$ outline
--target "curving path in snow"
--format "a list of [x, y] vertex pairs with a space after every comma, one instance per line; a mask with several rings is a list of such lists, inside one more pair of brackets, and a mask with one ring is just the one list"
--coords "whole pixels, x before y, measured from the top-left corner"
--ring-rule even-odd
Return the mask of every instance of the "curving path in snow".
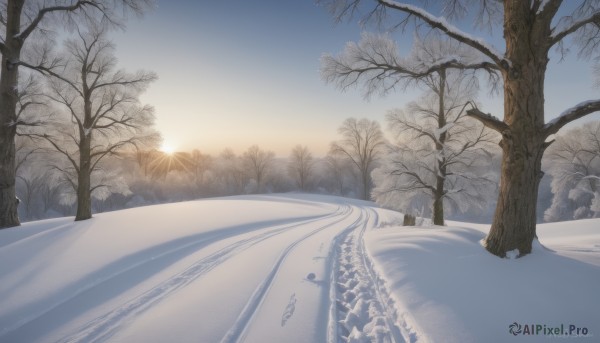
[[[271, 195], [267, 196], [241, 196], [145, 207], [96, 215], [92, 220], [76, 223], [66, 218], [27, 223], [19, 228], [0, 230], [0, 342], [193, 342], [198, 343], [269, 342], [377, 343], [426, 342], [539, 342], [579, 338], [577, 331], [588, 333], [581, 341], [592, 341], [600, 335], [600, 299], [597, 294], [600, 277], [600, 218], [538, 225], [538, 238], [532, 255], [516, 260], [500, 259], [487, 253], [480, 243], [489, 226], [449, 222], [449, 226], [399, 227], [401, 214], [378, 208], [372, 203], [319, 195]], [[577, 330], [560, 337], [520, 336], [516, 328], [534, 323]]]
[[272, 196], [235, 197], [149, 207], [102, 214], [87, 222], [73, 223], [63, 219], [29, 223], [20, 228], [0, 231], [0, 261], [11, 261], [0, 265], [0, 342], [280, 342], [404, 342], [400, 328], [395, 326], [396, 319], [366, 255], [362, 237], [366, 230], [379, 224], [377, 211], [368, 203], [324, 196]]

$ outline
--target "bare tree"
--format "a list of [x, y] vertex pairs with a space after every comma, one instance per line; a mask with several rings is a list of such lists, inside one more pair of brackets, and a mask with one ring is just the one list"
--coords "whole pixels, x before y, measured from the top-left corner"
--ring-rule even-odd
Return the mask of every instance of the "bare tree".
[[40, 191], [40, 198], [42, 205], [43, 215], [47, 215], [50, 210], [54, 209], [56, 210], [59, 204], [60, 200], [60, 196], [64, 191], [64, 189], [70, 187], [70, 186], [61, 181], [61, 177], [56, 172], [52, 170], [48, 170], [45, 174], [44, 184]]
[[486, 170], [491, 156], [486, 152], [491, 146], [492, 132], [476, 122], [466, 118], [459, 105], [462, 88], [454, 83], [448, 83], [449, 87], [458, 92], [454, 94], [437, 92], [448, 88], [444, 86], [426, 95], [417, 103], [408, 104], [408, 114], [398, 110], [389, 112], [387, 119], [390, 128], [398, 140], [389, 153], [383, 160], [380, 167], [372, 173], [376, 187], [373, 191], [373, 197], [378, 203], [389, 206], [402, 207], [406, 210], [419, 206], [422, 195], [426, 195], [430, 200], [433, 224], [444, 225], [445, 207], [449, 206], [464, 212], [471, 206], [483, 207], [487, 200], [485, 195], [495, 190], [495, 178]]
[[26, 134], [20, 134], [17, 138], [16, 142], [17, 180], [17, 193], [21, 201], [20, 205], [24, 209], [23, 218], [28, 220], [44, 218], [51, 209], [55, 209], [59, 201], [60, 194], [62, 193], [64, 186], [56, 172], [50, 165], [50, 159], [52, 159], [52, 154], [43, 153], [44, 151], [39, 142]]
[[306, 146], [297, 145], [293, 149], [291, 155], [289, 159], [288, 168], [289, 173], [295, 181], [298, 188], [302, 191], [307, 191], [308, 186], [315, 162], [311, 153]]
[[347, 118], [337, 131], [342, 135], [342, 139], [332, 143], [330, 149], [331, 153], [345, 156], [356, 168], [359, 172], [362, 189], [361, 194], [362, 199], [369, 201], [372, 181], [370, 175], [385, 146], [385, 140], [378, 122], [369, 120], [364, 118], [359, 120], [352, 118]]
[[[16, 173], [15, 148], [15, 138], [19, 124], [18, 111], [19, 93], [22, 89], [19, 84], [19, 68], [23, 66], [39, 70], [56, 66], [56, 61], [49, 60], [45, 51], [48, 45], [38, 54], [24, 54], [27, 44], [35, 35], [45, 31], [52, 27], [52, 21], [59, 23], [73, 24], [75, 20], [83, 18], [89, 21], [100, 21], [118, 24], [119, 18], [114, 10], [118, 8], [126, 8], [138, 13], [144, 12], [151, 0], [114, 0], [110, 1], [96, 0], [63, 1], [59, 0], [40, 1], [32, 0], [2, 0], [0, 4], [0, 51], [2, 55], [0, 75], [0, 228], [4, 228], [19, 225], [15, 192]], [[37, 61], [31, 61], [32, 56]]]
[[257, 145], [253, 145], [244, 152], [242, 157], [244, 166], [250, 177], [256, 181], [256, 192], [261, 192], [263, 189], [265, 179], [268, 174], [275, 156], [273, 152], [269, 151], [261, 150]]
[[[38, 170], [30, 170], [24, 171], [22, 167], [27, 164], [28, 160], [41, 150], [30, 134], [48, 118], [49, 114], [39, 81], [39, 78], [34, 77], [31, 73], [20, 73], [19, 90], [16, 95], [17, 96], [15, 124], [18, 129], [16, 133], [15, 141], [15, 174], [17, 179], [16, 192], [19, 196], [20, 203], [25, 209], [24, 215], [28, 220], [38, 218], [38, 213], [33, 213], [33, 209], [35, 197], [43, 185], [44, 180]], [[41, 112], [46, 112], [46, 115], [40, 115]]]
[[[477, 188], [490, 180], [479, 177], [465, 169], [475, 163], [477, 152], [494, 138], [491, 131], [464, 116], [464, 104], [475, 99], [479, 81], [473, 73], [454, 68], [451, 64], [442, 65], [433, 72], [421, 73], [424, 68], [449, 56], [457, 63], [468, 65], [473, 58], [472, 52], [460, 44], [436, 37], [423, 41], [417, 38], [413, 50], [408, 58], [400, 58], [397, 45], [387, 36], [365, 34], [359, 44], [349, 44], [344, 52], [337, 57], [324, 56], [323, 75], [328, 81], [337, 82], [339, 87], [344, 88], [363, 80], [366, 97], [377, 91], [385, 93], [397, 86], [415, 85], [426, 88], [426, 96], [408, 106], [406, 115], [401, 111], [391, 112], [387, 118], [390, 128], [399, 139], [406, 141], [397, 146], [393, 156], [378, 174], [382, 176], [389, 175], [392, 180], [380, 180], [376, 192], [376, 200], [388, 199], [389, 192], [402, 192], [404, 202], [423, 191], [432, 198], [433, 223], [437, 225], [444, 225], [444, 203], [460, 200], [480, 199]], [[391, 70], [402, 71], [380, 78], [381, 73]], [[489, 76], [496, 76], [491, 70]]]
[[325, 158], [325, 163], [327, 171], [334, 185], [332, 192], [339, 195], [343, 196], [346, 185], [345, 181], [347, 173], [349, 168], [348, 161], [344, 156], [342, 156], [338, 153], [333, 153], [330, 151]]
[[69, 176], [77, 197], [77, 211], [75, 220], [83, 220], [91, 218], [91, 192], [108, 185], [97, 178], [100, 183], [92, 184], [92, 174], [99, 169], [104, 158], [116, 155], [128, 146], [133, 147], [147, 143], [155, 142], [158, 137], [150, 128], [154, 120], [153, 109], [148, 106], [141, 106], [138, 99], [140, 94], [156, 78], [155, 74], [141, 71], [131, 74], [121, 70], [115, 70], [116, 60], [113, 54], [113, 46], [105, 37], [104, 30], [100, 29], [84, 33], [78, 32], [77, 38], [67, 41], [65, 59], [69, 59], [69, 65], [60, 74], [50, 70], [46, 71], [51, 75], [51, 93], [48, 97], [65, 111], [64, 119], [54, 122], [57, 132], [53, 134], [44, 134], [40, 136], [48, 141], [54, 149], [69, 161], [69, 168], [56, 167]]
[[28, 170], [22, 170], [17, 177], [21, 184], [21, 187], [17, 187], [17, 189], [21, 203], [25, 211], [25, 218], [30, 220], [39, 218], [39, 214], [34, 212], [36, 196], [41, 192], [45, 184], [46, 178], [47, 175], [39, 172], [33, 168], [28, 168]]
[[201, 185], [204, 181], [205, 174], [209, 171], [213, 163], [212, 158], [210, 155], [202, 153], [202, 152], [196, 149], [192, 151], [190, 156], [191, 172], [193, 176], [194, 182], [197, 185]]
[[598, 217], [600, 213], [600, 122], [594, 122], [578, 128], [572, 129], [557, 137], [555, 142], [550, 148], [547, 155], [548, 172], [552, 177], [551, 186], [553, 195], [552, 206], [546, 210], [544, 216], [546, 220], [551, 221], [570, 219], [578, 219], [588, 217]]
[[[544, 82], [551, 49], [557, 47], [565, 54], [564, 44], [570, 39], [579, 50], [579, 56], [586, 58], [598, 56], [600, 45], [600, 3], [592, 0], [582, 0], [575, 3], [558, 0], [529, 0], [483, 1], [475, 3], [465, 0], [445, 0], [441, 6], [436, 2], [423, 1], [422, 7], [396, 1], [382, 0], [325, 0], [335, 17], [339, 19], [357, 14], [363, 2], [373, 3], [365, 20], [374, 20], [383, 26], [390, 22], [392, 28], [405, 28], [410, 25], [425, 26], [469, 47], [483, 58], [473, 65], [462, 65], [451, 56], [427, 67], [422, 73], [431, 73], [443, 65], [451, 64], [460, 69], [473, 69], [494, 70], [502, 75], [504, 94], [504, 120], [484, 113], [474, 106], [466, 113], [502, 135], [501, 145], [503, 152], [500, 187], [496, 210], [490, 231], [486, 239], [486, 250], [503, 258], [508, 251], [518, 251], [520, 257], [531, 252], [533, 240], [536, 236], [536, 208], [539, 185], [542, 175], [541, 162], [544, 151], [552, 142], [546, 140], [568, 123], [600, 110], [600, 100], [585, 101], [563, 111], [555, 120], [545, 123], [544, 94]], [[503, 22], [504, 52], [499, 51], [483, 40], [465, 32], [450, 24], [446, 18], [454, 21], [468, 15], [477, 19], [476, 23], [479, 27], [486, 26], [491, 29]], [[439, 16], [432, 13], [434, 8], [442, 11]], [[556, 15], [567, 12], [564, 16]]]
[[217, 160], [217, 177], [223, 188], [221, 192], [226, 195], [243, 194], [248, 180], [248, 176], [245, 172], [242, 159], [235, 154], [231, 149], [227, 148], [222, 152]]

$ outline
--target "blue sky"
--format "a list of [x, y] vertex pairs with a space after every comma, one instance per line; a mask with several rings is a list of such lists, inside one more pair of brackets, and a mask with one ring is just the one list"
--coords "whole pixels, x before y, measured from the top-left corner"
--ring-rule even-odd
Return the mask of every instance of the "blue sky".
[[[156, 107], [157, 128], [163, 135], [165, 144], [179, 150], [199, 149], [214, 155], [228, 147], [239, 153], [254, 143], [285, 157], [296, 144], [306, 145], [317, 155], [325, 154], [331, 141], [337, 138], [337, 127], [347, 117], [365, 117], [383, 122], [387, 110], [404, 105], [419, 96], [419, 90], [391, 94], [384, 98], [375, 97], [365, 102], [359, 89], [341, 92], [321, 80], [319, 73], [319, 59], [323, 53], [339, 53], [347, 42], [360, 40], [361, 29], [357, 21], [336, 24], [325, 8], [317, 6], [313, 0], [289, 0], [169, 1], [159, 0], [157, 8], [141, 19], [131, 18], [126, 31], [113, 34], [120, 65], [128, 70], [145, 69], [155, 71], [159, 77], [141, 100]], [[570, 106], [598, 96], [598, 90], [593, 88], [589, 65], [570, 56], [564, 63], [556, 64], [557, 58], [553, 58], [547, 76], [546, 111], [548, 120]], [[485, 111], [502, 117], [502, 97], [489, 98], [483, 89], [480, 99]], [[409, 52], [412, 33], [394, 35], [399, 41], [403, 51]], [[470, 26], [460, 27], [475, 34]]]

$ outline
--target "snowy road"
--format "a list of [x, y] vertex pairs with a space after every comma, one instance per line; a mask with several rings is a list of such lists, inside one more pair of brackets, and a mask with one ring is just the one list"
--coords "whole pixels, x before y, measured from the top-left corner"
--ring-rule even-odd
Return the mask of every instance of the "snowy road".
[[[2, 281], [31, 278], [24, 287], [37, 296], [33, 299], [20, 296], [19, 292], [0, 286], [0, 294], [12, 297], [0, 301], [0, 342], [163, 342], [175, 340], [179, 342], [404, 342], [384, 290], [378, 282], [365, 252], [362, 234], [378, 224], [378, 210], [360, 202], [323, 197], [304, 198], [255, 197], [239, 198], [218, 202], [204, 201], [124, 211], [99, 215], [89, 223], [66, 223], [60, 220], [25, 228], [19, 237], [9, 237], [0, 248], [0, 254], [29, 256], [23, 266], [1, 266]], [[170, 215], [178, 219], [164, 222], [159, 219]], [[34, 272], [44, 265], [50, 269], [40, 273]]]
[[96, 215], [92, 220], [74, 223], [70, 217], [29, 223], [17, 228], [0, 230], [0, 343], [63, 342], [192, 342], [196, 343], [265, 342], [365, 343], [372, 342], [548, 342], [548, 336], [516, 336], [508, 329], [522, 323], [545, 323], [587, 330], [589, 339], [600, 336], [598, 286], [600, 279], [600, 219], [538, 225], [539, 240], [532, 255], [516, 260], [499, 259], [487, 253], [481, 244], [488, 226], [449, 222], [450, 227], [400, 227], [401, 214], [379, 208], [372, 203], [320, 195], [270, 195], [266, 196], [242, 196], [144, 207]]

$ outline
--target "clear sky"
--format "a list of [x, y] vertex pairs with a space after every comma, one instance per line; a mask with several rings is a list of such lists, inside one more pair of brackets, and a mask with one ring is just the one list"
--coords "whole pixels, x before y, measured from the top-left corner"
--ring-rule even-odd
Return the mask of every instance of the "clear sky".
[[[114, 34], [120, 66], [132, 71], [140, 68], [155, 71], [159, 77], [142, 98], [143, 102], [153, 105], [156, 110], [157, 128], [163, 135], [164, 143], [179, 151], [197, 149], [216, 155], [229, 146], [238, 154], [253, 144], [274, 151], [280, 156], [287, 156], [295, 144], [307, 145], [316, 155], [324, 155], [331, 141], [337, 138], [337, 127], [348, 117], [365, 117], [378, 120], [385, 126], [383, 119], [387, 110], [404, 105], [418, 96], [419, 91], [401, 92], [365, 101], [359, 89], [343, 93], [322, 81], [319, 72], [320, 58], [323, 53], [340, 53], [348, 41], [359, 41], [361, 32], [358, 21], [336, 24], [325, 8], [317, 6], [313, 0], [230, 0], [226, 1], [190, 0], [159, 0], [157, 8], [142, 19], [130, 19], [126, 32]], [[599, 90], [590, 88], [593, 82], [589, 65], [569, 55], [567, 61], [557, 64], [558, 58], [553, 58], [547, 75], [546, 110], [548, 120], [581, 101], [599, 97]], [[480, 98], [484, 110], [502, 118], [502, 97], [488, 98], [484, 89]], [[405, 52], [410, 50], [412, 34], [396, 36]], [[475, 34], [470, 26], [460, 27]]]

